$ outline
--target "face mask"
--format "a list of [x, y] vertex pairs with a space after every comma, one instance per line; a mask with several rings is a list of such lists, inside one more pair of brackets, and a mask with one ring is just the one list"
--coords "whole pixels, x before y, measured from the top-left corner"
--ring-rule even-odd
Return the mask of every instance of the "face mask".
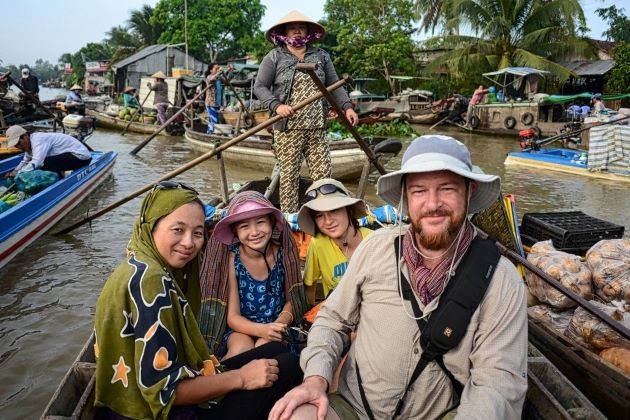
[[320, 32], [310, 33], [305, 37], [297, 36], [299, 37], [287, 37], [276, 32], [277, 31], [273, 31], [270, 35], [271, 38], [276, 45], [280, 45], [282, 44], [289, 45], [295, 48], [300, 48], [313, 41], [321, 38], [323, 34]]

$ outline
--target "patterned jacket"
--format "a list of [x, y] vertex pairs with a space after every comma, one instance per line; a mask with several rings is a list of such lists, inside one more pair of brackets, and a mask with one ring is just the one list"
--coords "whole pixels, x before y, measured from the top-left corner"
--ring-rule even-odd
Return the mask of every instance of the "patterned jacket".
[[[274, 115], [278, 106], [287, 102], [290, 96], [298, 59], [283, 46], [278, 46], [268, 53], [261, 62], [254, 86], [254, 93], [264, 106], [268, 108]], [[339, 80], [330, 56], [327, 52], [319, 48], [308, 46], [304, 58], [304, 63], [317, 63], [319, 67], [314, 71], [327, 87]], [[339, 105], [344, 111], [352, 106], [350, 99], [345, 89], [340, 88], [331, 93]], [[284, 119], [274, 125], [274, 129], [282, 131], [286, 128], [287, 119]], [[327, 103], [325, 103], [322, 118], [326, 118], [327, 112]]]

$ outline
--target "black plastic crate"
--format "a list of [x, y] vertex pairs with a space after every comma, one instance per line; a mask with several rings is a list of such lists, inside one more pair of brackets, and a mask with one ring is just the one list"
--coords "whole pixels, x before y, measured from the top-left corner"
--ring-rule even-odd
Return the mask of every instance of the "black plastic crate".
[[613, 239], [622, 238], [624, 231], [624, 227], [599, 219], [590, 216], [580, 211], [571, 212], [541, 213], [527, 213], [523, 216], [521, 228], [522, 235], [540, 241], [551, 239], [555, 248], [569, 252], [585, 252], [596, 243], [603, 239]]

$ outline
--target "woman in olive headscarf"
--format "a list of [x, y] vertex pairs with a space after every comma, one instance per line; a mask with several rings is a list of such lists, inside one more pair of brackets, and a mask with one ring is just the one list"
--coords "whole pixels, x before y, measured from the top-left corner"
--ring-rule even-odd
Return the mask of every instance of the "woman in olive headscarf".
[[[102, 418], [194, 418], [208, 415], [217, 418], [229, 417], [246, 404], [248, 411], [239, 413], [240, 418], [265, 418], [274, 401], [301, 381], [301, 372], [294, 357], [272, 346], [265, 346], [219, 365], [215, 357], [210, 355], [196, 321], [200, 306], [199, 271], [199, 252], [204, 243], [205, 231], [203, 206], [195, 191], [180, 183], [164, 182], [159, 184], [145, 197], [128, 246], [128, 257], [114, 272], [107, 281], [97, 303], [96, 311], [94, 352], [97, 358], [95, 403]], [[252, 393], [245, 390], [260, 390]]]

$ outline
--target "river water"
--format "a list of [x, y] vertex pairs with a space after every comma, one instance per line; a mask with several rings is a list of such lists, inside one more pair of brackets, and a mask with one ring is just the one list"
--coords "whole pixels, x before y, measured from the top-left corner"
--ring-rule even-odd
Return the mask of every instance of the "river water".
[[[3, 379], [0, 383], [0, 408], [3, 418], [34, 418], [39, 416], [68, 368], [91, 332], [95, 303], [106, 278], [121, 261], [141, 199], [137, 198], [63, 237], [44, 235], [0, 271], [0, 367]], [[626, 236], [630, 236], [630, 196], [627, 186], [608, 181], [587, 179], [572, 175], [515, 167], [504, 167], [503, 162], [507, 152], [519, 149], [517, 140], [464, 134], [458, 131], [440, 131], [455, 136], [470, 147], [474, 163], [488, 173], [500, 174], [503, 181], [503, 191], [516, 194], [519, 215], [528, 212], [581, 210], [588, 214], [626, 227]], [[113, 176], [64, 219], [53, 231], [79, 220], [87, 214], [112, 203], [198, 156], [181, 138], [158, 136], [134, 158], [128, 152], [145, 137], [129, 133], [122, 138], [117, 132], [97, 131], [87, 142], [96, 150], [114, 150], [119, 153]], [[219, 193], [218, 172], [215, 161], [208, 161], [175, 178], [195, 186], [206, 201]], [[268, 175], [228, 168], [229, 184], [238, 183]], [[378, 204], [374, 189], [376, 177], [372, 177], [366, 199]], [[388, 169], [396, 169], [400, 163], [399, 158], [387, 164]], [[427, 126], [417, 126], [418, 131], [428, 132]]]

